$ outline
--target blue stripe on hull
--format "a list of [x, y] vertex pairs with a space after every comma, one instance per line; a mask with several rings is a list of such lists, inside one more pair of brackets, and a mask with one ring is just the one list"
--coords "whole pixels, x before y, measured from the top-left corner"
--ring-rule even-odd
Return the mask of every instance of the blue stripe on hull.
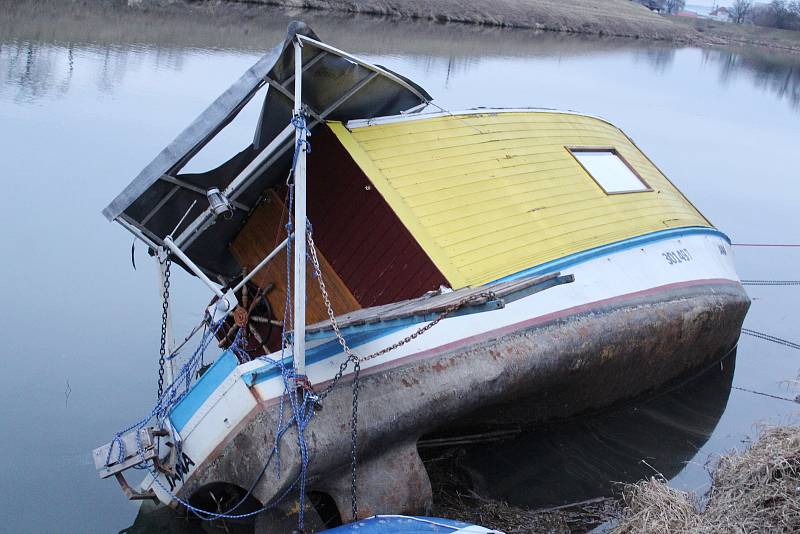
[[520, 278], [551, 273], [589, 261], [593, 259], [648, 244], [669, 239], [675, 239], [692, 235], [711, 235], [722, 238], [730, 244], [731, 242], [728, 236], [715, 228], [703, 227], [687, 227], [683, 228], [665, 230], [627, 239], [574, 254], [535, 266], [497, 280], [493, 283], [515, 280]]
[[[660, 231], [606, 245], [568, 256], [527, 269], [500, 279], [495, 282], [500, 282], [547, 274], [558, 271], [604, 256], [664, 240], [694, 235], [711, 235], [721, 238], [730, 243], [730, 239], [723, 233], [713, 228], [701, 227], [690, 227]], [[230, 351], [225, 351], [191, 389], [187, 395], [172, 409], [170, 417], [175, 428], [180, 432], [193, 415], [213, 392], [238, 365], [238, 358]], [[404, 328], [424, 321], [425, 317], [421, 315], [407, 318], [389, 325], [379, 322], [369, 325], [361, 325], [348, 332], [347, 328], [342, 329], [349, 346], [355, 348], [391, 334]], [[342, 352], [339, 341], [334, 338], [306, 351], [306, 364], [317, 363]], [[280, 368], [275, 364], [267, 363], [263, 367], [242, 375], [248, 387], [280, 376]], [[291, 356], [284, 359], [283, 363], [287, 368], [293, 365]]]
[[[404, 324], [387, 327], [377, 322], [374, 329], [350, 334], [346, 338], [349, 347], [354, 348], [390, 334], [407, 326]], [[316, 363], [342, 352], [342, 348], [336, 338], [306, 350], [306, 365]], [[243, 375], [246, 385], [251, 386], [281, 375], [280, 370], [276, 364], [269, 363], [263, 367]], [[293, 364], [292, 358], [288, 357], [283, 360], [284, 366], [291, 368]]]
[[228, 350], [221, 354], [217, 359], [196, 382], [182, 399], [174, 405], [170, 412], [170, 419], [175, 429], [180, 433], [191, 418], [207, 399], [240, 363], [232, 351]]

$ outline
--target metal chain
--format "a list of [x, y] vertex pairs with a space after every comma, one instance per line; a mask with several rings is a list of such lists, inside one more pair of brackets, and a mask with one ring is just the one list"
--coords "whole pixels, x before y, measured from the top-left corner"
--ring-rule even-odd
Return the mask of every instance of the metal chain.
[[165, 265], [164, 273], [162, 313], [161, 337], [160, 341], [158, 381], [158, 398], [162, 398], [163, 392], [166, 355], [167, 329], [168, 319], [170, 276], [171, 260], [168, 253], [162, 265]]
[[357, 493], [357, 440], [358, 400], [361, 363], [386, 354], [412, 341], [432, 328], [446, 317], [466, 304], [484, 298], [491, 301], [496, 298], [492, 291], [487, 291], [471, 295], [445, 308], [436, 318], [402, 339], [389, 346], [363, 357], [359, 357], [351, 350], [343, 336], [338, 325], [322, 274], [309, 222], [306, 234], [310, 257], [330, 322], [339, 343], [348, 357], [340, 366], [338, 371], [330, 383], [318, 396], [317, 402], [321, 402], [334, 388], [343, 375], [350, 362], [353, 361], [352, 410], [350, 422], [351, 428], [351, 510], [353, 522], [357, 519], [358, 514]]
[[341, 377], [351, 361], [362, 363], [386, 354], [409, 343], [435, 326], [450, 314], [467, 304], [481, 299], [494, 300], [496, 297], [493, 291], [486, 291], [466, 297], [444, 309], [436, 318], [402, 339], [389, 346], [363, 357], [359, 357], [351, 350], [343, 336], [334, 313], [324, 280], [321, 271], [316, 249], [311, 232], [307, 231], [307, 235], [310, 257], [330, 322], [339, 343], [348, 357], [340, 366], [340, 368], [330, 383], [319, 395], [320, 401], [328, 395]]
[[351, 508], [352, 520], [356, 521], [358, 517], [357, 486], [357, 444], [358, 432], [357, 428], [358, 412], [359, 379], [360, 373], [360, 363], [357, 359], [354, 363], [354, 379], [352, 385], [352, 399], [351, 428]]

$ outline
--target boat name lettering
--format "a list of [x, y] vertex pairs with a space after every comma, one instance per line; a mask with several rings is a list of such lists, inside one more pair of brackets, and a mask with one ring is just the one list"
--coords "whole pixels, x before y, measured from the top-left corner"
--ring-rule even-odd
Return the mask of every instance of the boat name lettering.
[[663, 253], [662, 254], [667, 261], [669, 265], [691, 261], [692, 257], [687, 249], [683, 248], [675, 251], [671, 251]]
[[168, 483], [171, 491], [175, 489], [176, 485], [176, 481], [180, 480], [183, 484], [185, 474], [188, 474], [190, 466], [196, 466], [195, 462], [185, 453], [181, 452], [176, 462], [174, 474], [165, 474]]

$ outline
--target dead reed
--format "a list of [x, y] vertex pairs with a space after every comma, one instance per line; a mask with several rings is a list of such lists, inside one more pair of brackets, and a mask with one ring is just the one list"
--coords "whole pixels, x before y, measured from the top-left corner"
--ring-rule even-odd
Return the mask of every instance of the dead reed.
[[747, 450], [722, 456], [716, 465], [705, 509], [701, 509], [701, 501], [697, 496], [671, 488], [662, 480], [655, 478], [626, 486], [623, 493], [624, 508], [614, 533], [646, 532], [655, 534], [688, 532], [710, 534], [725, 533], [778, 532], [800, 532], [800, 427], [776, 427], [763, 432], [760, 438]]

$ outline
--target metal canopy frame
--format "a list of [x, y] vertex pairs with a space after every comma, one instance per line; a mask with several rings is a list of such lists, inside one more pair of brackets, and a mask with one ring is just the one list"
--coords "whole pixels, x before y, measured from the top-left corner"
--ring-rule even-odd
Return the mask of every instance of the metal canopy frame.
[[[192, 272], [199, 270], [207, 275], [219, 275], [200, 266], [187, 264], [189, 247], [217, 221], [210, 205], [180, 225], [182, 229], [174, 235], [158, 235], [163, 231], [150, 229], [171, 215], [159, 215], [168, 204], [174, 209], [176, 195], [183, 190], [205, 197], [207, 192], [202, 186], [193, 184], [178, 176], [180, 169], [237, 116], [245, 106], [263, 87], [268, 87], [261, 120], [271, 95], [281, 98], [295, 111], [299, 109], [309, 118], [308, 130], [323, 122], [379, 76], [392, 83], [381, 86], [348, 109], [364, 109], [364, 115], [352, 119], [372, 116], [384, 105], [375, 103], [384, 94], [397, 98], [394, 109], [402, 112], [419, 109], [430, 103], [430, 97], [425, 91], [387, 69], [367, 62], [318, 40], [315, 35], [305, 24], [294, 22], [289, 25], [287, 37], [254, 65], [148, 165], [132, 183], [104, 210], [105, 217], [117, 222], [154, 250], [170, 245], [183, 252], [182, 262]], [[233, 210], [246, 215], [255, 207], [239, 198], [247, 192], [249, 198], [253, 196], [248, 188], [293, 148], [293, 124], [288, 124], [239, 171], [221, 192]], [[293, 93], [290, 88], [294, 82], [315, 65], [332, 56], [342, 59], [367, 71], [363, 76], [348, 76], [359, 79], [349, 87], [332, 86], [334, 101], [317, 100], [325, 105], [325, 109], [316, 109], [302, 98], [298, 105], [299, 92]], [[158, 198], [145, 200], [146, 213], [133, 215], [125, 212], [157, 183], [165, 183], [173, 186]], [[306, 44], [319, 52], [304, 61], [300, 51]], [[287, 73], [289, 47], [298, 56], [293, 69]], [[335, 72], [347, 73], [347, 69], [335, 63], [327, 63]], [[286, 73], [276, 80], [273, 71]], [[406, 104], [402, 109], [396, 106], [399, 101]], [[318, 78], [314, 83], [326, 83]], [[408, 106], [409, 98], [414, 105]]]
[[[414, 93], [428, 103], [428, 99], [396, 75], [377, 66], [365, 62], [342, 51], [313, 39], [297, 34], [298, 43], [308, 42], [324, 50], [306, 63], [299, 72], [303, 72], [329, 53], [333, 53], [351, 61], [371, 71], [325, 110], [317, 111], [306, 104], [302, 104], [303, 111], [315, 119], [308, 126], [309, 131], [324, 120], [381, 73]], [[289, 123], [225, 189], [222, 194], [233, 203], [258, 175], [258, 171], [273, 164], [293, 146], [290, 142], [294, 127]], [[208, 207], [175, 239], [176, 246], [188, 248], [200, 234], [213, 224], [213, 214]], [[279, 93], [295, 104], [295, 96], [285, 86], [294, 81], [296, 74], [294, 74], [281, 83], [277, 82], [267, 76], [265, 79], [269, 86], [276, 89]]]

